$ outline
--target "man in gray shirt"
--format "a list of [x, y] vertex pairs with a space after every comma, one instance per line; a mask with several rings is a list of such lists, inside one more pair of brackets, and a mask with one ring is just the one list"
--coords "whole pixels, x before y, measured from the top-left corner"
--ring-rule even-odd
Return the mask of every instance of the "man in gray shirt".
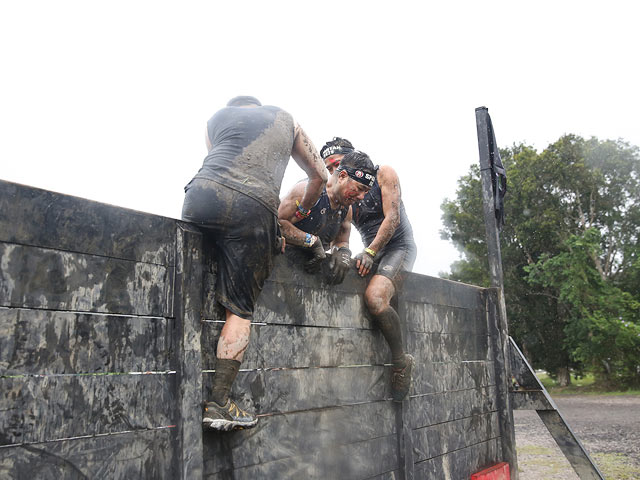
[[326, 170], [313, 144], [289, 113], [275, 106], [264, 106], [254, 97], [243, 96], [234, 98], [208, 121], [206, 137], [208, 152], [202, 167], [186, 187], [182, 218], [198, 225], [215, 244], [217, 265], [216, 299], [225, 309], [226, 319], [217, 346], [216, 372], [213, 381], [212, 401], [206, 402], [203, 417], [203, 427], [219, 430], [253, 427], [257, 422], [255, 415], [242, 410], [228, 396], [249, 342], [250, 326], [255, 302], [273, 266], [273, 255], [283, 249], [277, 223], [277, 215], [281, 183], [290, 155], [310, 178], [298, 208], [305, 213], [315, 204], [327, 180]]

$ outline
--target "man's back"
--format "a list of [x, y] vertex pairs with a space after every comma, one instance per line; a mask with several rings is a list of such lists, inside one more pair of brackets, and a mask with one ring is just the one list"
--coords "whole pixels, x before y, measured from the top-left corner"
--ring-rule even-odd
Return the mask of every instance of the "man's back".
[[207, 132], [211, 147], [202, 167], [195, 177], [213, 180], [243, 193], [257, 200], [276, 214], [279, 203], [278, 195], [285, 169], [292, 151], [294, 139], [294, 122], [290, 114], [280, 108], [272, 106], [253, 106], [251, 107], [226, 107], [217, 112], [207, 123]]

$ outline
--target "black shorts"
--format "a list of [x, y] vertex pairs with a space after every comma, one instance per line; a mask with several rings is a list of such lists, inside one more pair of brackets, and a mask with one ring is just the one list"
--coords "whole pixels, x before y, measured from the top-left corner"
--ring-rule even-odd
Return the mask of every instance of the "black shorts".
[[402, 245], [387, 245], [376, 256], [374, 260], [374, 265], [372, 269], [373, 275], [381, 275], [390, 279], [394, 284], [396, 290], [400, 288], [403, 280], [402, 272], [410, 272], [415, 262], [417, 251], [415, 244], [406, 244]]
[[246, 319], [252, 319], [254, 305], [273, 266], [273, 256], [276, 248], [276, 238], [278, 226], [276, 216], [261, 203], [244, 194], [211, 180], [196, 178], [185, 187], [186, 193], [182, 211], [182, 219], [196, 224], [214, 244], [217, 264], [216, 297], [217, 301], [234, 314]]

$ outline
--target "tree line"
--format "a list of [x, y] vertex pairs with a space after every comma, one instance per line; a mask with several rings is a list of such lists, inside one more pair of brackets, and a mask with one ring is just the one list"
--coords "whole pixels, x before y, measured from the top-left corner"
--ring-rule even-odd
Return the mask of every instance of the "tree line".
[[[563, 385], [570, 384], [570, 371], [580, 375], [589, 371], [613, 386], [640, 386], [640, 150], [624, 141], [587, 139], [574, 135], [565, 135], [540, 153], [530, 146], [519, 144], [499, 151], [507, 172], [508, 184], [505, 205], [506, 223], [500, 235], [504, 276], [504, 286], [510, 332], [535, 368], [545, 369]], [[458, 281], [486, 286], [490, 285], [482, 208], [480, 169], [474, 164], [466, 175], [459, 179], [455, 198], [442, 202], [443, 238], [452, 241], [462, 253], [460, 260], [451, 265], [451, 272], [440, 276]]]

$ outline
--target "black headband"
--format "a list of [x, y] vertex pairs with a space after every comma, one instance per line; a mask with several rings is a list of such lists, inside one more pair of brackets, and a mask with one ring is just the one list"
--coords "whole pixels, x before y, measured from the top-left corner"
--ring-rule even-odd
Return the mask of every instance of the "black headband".
[[346, 171], [350, 178], [364, 185], [372, 188], [376, 180], [376, 176], [365, 172], [359, 169], [340, 165], [337, 170], [340, 171]]
[[346, 154], [354, 151], [354, 149], [346, 146], [335, 145], [330, 147], [323, 148], [321, 152], [322, 159], [324, 160], [330, 156], [336, 154]]

